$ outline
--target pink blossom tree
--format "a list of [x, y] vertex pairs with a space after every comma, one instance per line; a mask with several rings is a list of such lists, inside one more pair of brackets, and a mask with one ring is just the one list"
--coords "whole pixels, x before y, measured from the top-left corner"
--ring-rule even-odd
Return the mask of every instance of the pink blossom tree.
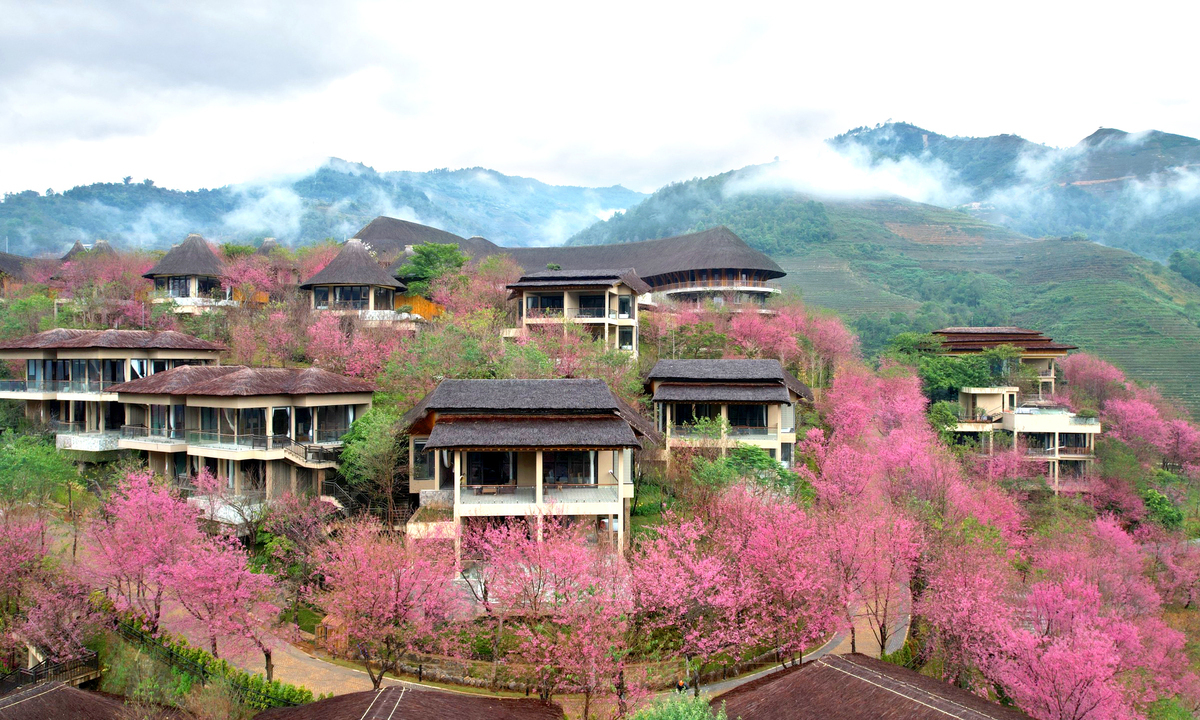
[[63, 573], [46, 572], [40, 581], [32, 584], [25, 604], [26, 608], [20, 621], [14, 632], [24, 642], [47, 650], [52, 661], [61, 662], [79, 657], [86, 650], [85, 643], [98, 632], [106, 619], [92, 601], [90, 586]]
[[146, 472], [134, 472], [125, 476], [104, 505], [103, 512], [93, 523], [88, 534], [96, 556], [94, 567], [96, 580], [111, 590], [117, 610], [137, 612], [146, 621], [152, 633], [157, 630], [164, 600], [169, 588], [169, 570], [202, 538], [197, 523], [197, 511]]
[[326, 612], [344, 620], [349, 642], [366, 669], [374, 687], [378, 689], [386, 672], [395, 672], [405, 655], [432, 643], [441, 627], [455, 614], [459, 601], [452, 589], [453, 557], [442, 544], [434, 542], [414, 543], [382, 532], [377, 522], [367, 520], [345, 527], [336, 541], [330, 544], [321, 567], [325, 580], [325, 591], [318, 596]]
[[1100, 408], [1105, 406], [1110, 397], [1124, 395], [1126, 379], [1123, 373], [1116, 367], [1092, 355], [1084, 353], [1077, 353], [1058, 360], [1058, 365], [1063, 369], [1063, 375], [1073, 407], [1079, 408], [1088, 407]]

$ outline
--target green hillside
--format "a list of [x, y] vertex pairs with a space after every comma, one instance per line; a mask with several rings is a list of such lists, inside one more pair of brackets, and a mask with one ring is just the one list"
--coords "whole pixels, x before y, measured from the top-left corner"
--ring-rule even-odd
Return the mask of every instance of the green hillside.
[[[1016, 324], [1040, 330], [1118, 363], [1133, 377], [1157, 384], [1200, 414], [1200, 333], [1200, 289], [1173, 271], [1131, 253], [1079, 239], [1059, 238], [1032, 239], [963, 213], [897, 199], [819, 202], [805, 196], [780, 194], [723, 198], [719, 187], [736, 173], [669, 186], [633, 209], [580, 233], [572, 241], [609, 242], [647, 238], [691, 230], [695, 224], [726, 224], [751, 244], [771, 254], [788, 273], [782, 286], [800, 291], [811, 304], [831, 308], [853, 320], [868, 353], [875, 352], [895, 333], [909, 329], [926, 330], [953, 324]], [[752, 201], [759, 214], [747, 221], [741, 212]]]

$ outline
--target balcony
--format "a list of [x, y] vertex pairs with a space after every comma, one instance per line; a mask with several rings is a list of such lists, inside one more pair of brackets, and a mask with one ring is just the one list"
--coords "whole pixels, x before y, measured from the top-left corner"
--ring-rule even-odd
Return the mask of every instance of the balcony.
[[475, 486], [461, 486], [459, 494], [459, 503], [466, 505], [498, 505], [531, 504], [535, 502], [535, 487], [519, 487], [512, 485], [477, 485]]
[[139, 442], [166, 445], [179, 445], [186, 442], [186, 432], [180, 429], [162, 428], [151, 428], [141, 425], [123, 425], [120, 430], [120, 438], [124, 440], [134, 440]]
[[27, 379], [12, 379], [8, 380], [0, 380], [0, 393], [46, 394], [51, 393], [99, 394], [107, 392], [110, 387], [124, 382], [124, 380], [61, 380]]
[[556, 484], [543, 484], [543, 500], [547, 503], [560, 503], [564, 504], [581, 503], [617, 503], [620, 498], [618, 485], [594, 485], [584, 484], [578, 485]]
[[692, 440], [701, 440], [708, 439], [716, 441], [724, 440], [731, 441], [773, 441], [777, 439], [779, 430], [778, 426], [729, 426], [723, 438], [712, 435], [714, 429], [701, 429], [691, 425], [676, 425], [671, 427], [670, 437], [674, 438]]
[[731, 426], [728, 430], [728, 437], [736, 439], [772, 441], [778, 438], [777, 428], [773, 426], [769, 427], [763, 426]]
[[120, 431], [86, 430], [84, 423], [68, 423], [55, 421], [50, 424], [56, 435], [56, 448], [62, 450], [71, 450], [81, 452], [105, 452], [119, 449]]

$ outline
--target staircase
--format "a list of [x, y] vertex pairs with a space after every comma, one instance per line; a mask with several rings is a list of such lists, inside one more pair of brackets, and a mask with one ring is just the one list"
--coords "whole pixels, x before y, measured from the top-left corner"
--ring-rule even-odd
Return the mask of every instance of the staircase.
[[58, 681], [67, 685], [76, 686], [100, 676], [100, 665], [98, 656], [95, 652], [87, 651], [80, 658], [54, 663], [48, 660], [29, 668], [20, 668], [0, 677], [0, 697], [24, 686], [45, 681]]

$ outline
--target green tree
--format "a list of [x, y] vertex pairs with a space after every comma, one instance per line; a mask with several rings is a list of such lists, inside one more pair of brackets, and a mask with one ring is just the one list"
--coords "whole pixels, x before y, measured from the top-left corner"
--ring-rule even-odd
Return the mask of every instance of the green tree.
[[713, 710], [704, 698], [685, 696], [681, 695], [661, 701], [640, 710], [632, 716], [632, 720], [726, 720], [726, 713], [723, 706], [717, 711]]
[[398, 430], [399, 414], [394, 407], [376, 405], [356, 421], [343, 439], [345, 444], [341, 457], [341, 475], [353, 486], [367, 491], [386, 504], [388, 517], [388, 527], [394, 526], [395, 516], [395, 493], [402, 465], [407, 462], [407, 443]]
[[428, 295], [433, 281], [447, 274], [456, 272], [464, 266], [468, 258], [458, 248], [458, 244], [447, 244], [428, 243], [415, 246], [414, 255], [398, 270], [398, 275], [404, 279], [410, 292], [421, 295]]
[[78, 479], [78, 470], [63, 454], [58, 452], [53, 443], [42, 436], [17, 434], [6, 430], [0, 437], [0, 504], [9, 509], [19, 504], [28, 504], [40, 508], [44, 507], [57, 491], [65, 490], [69, 484]]

